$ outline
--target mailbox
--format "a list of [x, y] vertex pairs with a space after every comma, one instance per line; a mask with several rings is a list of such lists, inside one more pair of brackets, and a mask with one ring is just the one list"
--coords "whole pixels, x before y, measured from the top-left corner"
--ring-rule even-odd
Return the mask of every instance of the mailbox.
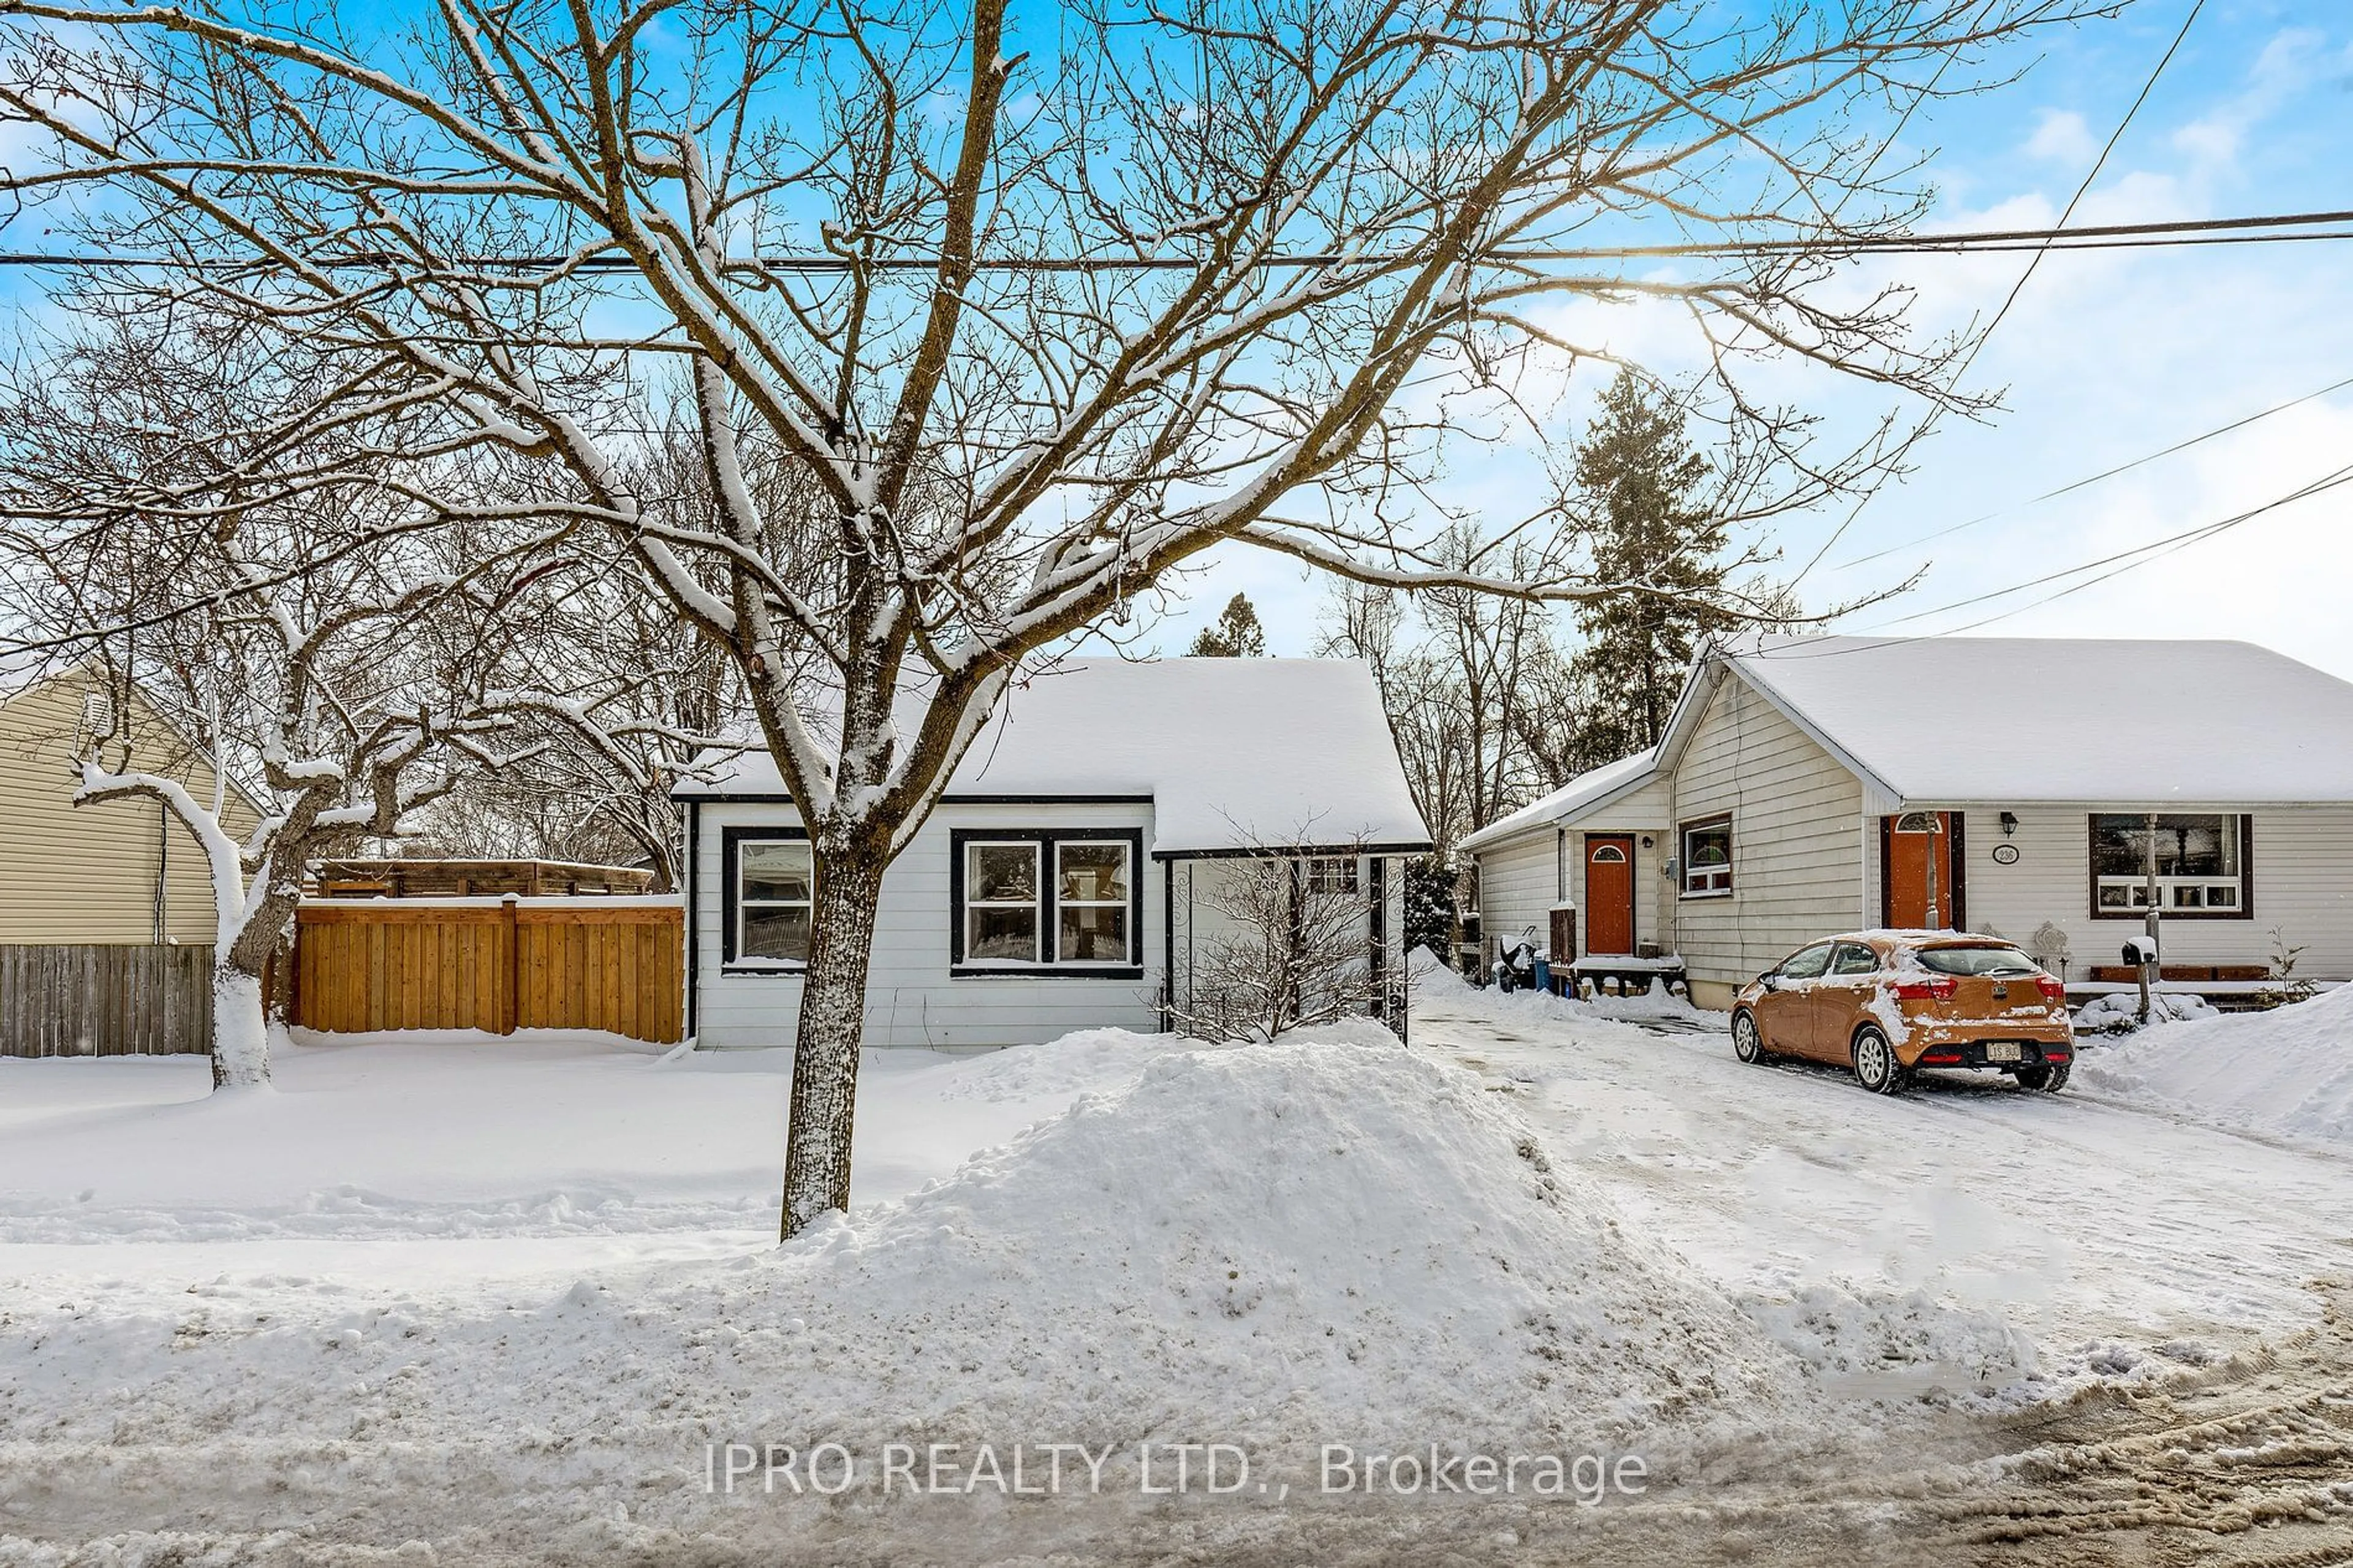
[[2127, 964], [2136, 965], [2154, 964], [2158, 961], [2158, 945], [2156, 939], [2145, 935], [2127, 938], [2122, 945], [2123, 961]]

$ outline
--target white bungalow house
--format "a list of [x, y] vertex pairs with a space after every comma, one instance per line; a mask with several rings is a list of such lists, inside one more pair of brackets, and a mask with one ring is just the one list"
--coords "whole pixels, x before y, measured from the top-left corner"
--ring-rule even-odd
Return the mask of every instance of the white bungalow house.
[[2260, 983], [2279, 941], [2302, 949], [2298, 977], [2353, 977], [2353, 685], [2266, 649], [2232, 641], [1834, 637], [1760, 639], [1708, 651], [1687, 681], [1656, 750], [1598, 770], [1463, 840], [1478, 860], [1484, 930], [1506, 942], [1574, 907], [1577, 960], [1602, 968], [1621, 953], [1681, 966], [1700, 1005], [1726, 1007], [1736, 987], [1809, 939], [1844, 930], [1884, 925], [1992, 931], [2021, 943], [2076, 985], [2120, 982], [2123, 939], [2140, 931], [2153, 879], [2161, 910], [2164, 976], [2220, 990]]
[[[1364, 900], [1363, 959], [1376, 981], [1402, 975], [1402, 879], [1395, 860], [1429, 850], [1369, 669], [1356, 660], [1189, 658], [1146, 662], [1074, 658], [1017, 687], [979, 736], [934, 812], [884, 876], [870, 980], [865, 1038], [870, 1045], [967, 1048], [1037, 1042], [1087, 1026], [1162, 1027], [1171, 1003], [1188, 1013], [1205, 948], [1220, 935], [1208, 907], [1214, 879], [1245, 858], [1281, 856], [1321, 887], [1352, 889]], [[794, 1035], [810, 925], [812, 871], [807, 836], [770, 756], [754, 751], [678, 788], [689, 838], [687, 1034], [704, 1048], [788, 1045]]]

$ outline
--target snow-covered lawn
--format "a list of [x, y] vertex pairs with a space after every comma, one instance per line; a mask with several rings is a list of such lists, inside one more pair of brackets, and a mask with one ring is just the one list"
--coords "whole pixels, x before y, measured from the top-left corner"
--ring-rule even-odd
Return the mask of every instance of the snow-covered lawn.
[[[464, 1239], [606, 1236], [656, 1252], [715, 1237], [736, 1248], [775, 1234], [790, 1052], [667, 1053], [607, 1036], [547, 1034], [516, 1040], [417, 1032], [380, 1037], [317, 1036], [279, 1057], [274, 1093], [213, 1100], [204, 1060], [196, 1058], [0, 1059], [0, 1242]], [[1122, 1080], [1168, 1043], [1109, 1030], [1070, 1037], [1052, 1051], [956, 1057], [923, 1052], [870, 1052], [861, 1085], [855, 1197], [862, 1204], [899, 1198], [1092, 1088]], [[480, 1268], [503, 1269], [504, 1246], [481, 1248]]]
[[[2096, 1528], [2096, 1470], [2132, 1450], [2107, 1428], [2075, 1433], [2088, 1459], [2007, 1470], [1988, 1460], [2084, 1423], [2282, 1364], [2232, 1359], [2256, 1345], [2309, 1349], [2326, 1280], [2353, 1262], [2353, 1156], [2343, 1144], [2203, 1126], [2148, 1087], [2163, 1030], [2141, 1042], [2151, 1071], [2053, 1098], [1961, 1080], [1877, 1100], [1827, 1069], [1742, 1067], [1707, 1020], [1639, 1000], [1591, 1007], [1430, 983], [1420, 993], [1409, 1052], [1361, 1026], [1331, 1042], [1210, 1049], [1106, 1030], [987, 1057], [877, 1056], [861, 1079], [855, 1212], [782, 1249], [772, 1243], [787, 1059], [780, 1053], [661, 1056], [598, 1039], [338, 1041], [287, 1052], [275, 1094], [213, 1098], [198, 1061], [0, 1061], [0, 1563], [983, 1561], [1026, 1554], [1286, 1561], [1901, 1561], [1972, 1508], [2041, 1519], [2042, 1500]], [[1323, 1444], [1385, 1452], [1641, 1456], [1648, 1482], [1591, 1513], [1562, 1500], [1315, 1495]], [[862, 1475], [842, 1498], [711, 1494], [712, 1444], [841, 1444]], [[1096, 1491], [1025, 1501], [971, 1477], [980, 1445], [1029, 1444], [1112, 1449]], [[1229, 1444], [1252, 1466], [1248, 1495], [1149, 1494], [1141, 1444]], [[2331, 1462], [2293, 1379], [2261, 1420], [2242, 1403], [2229, 1442], [2296, 1441], [2309, 1466]], [[878, 1492], [892, 1445], [955, 1444], [948, 1495]], [[2270, 1467], [2283, 1518], [2353, 1521], [2353, 1489]], [[2137, 1471], [2116, 1481], [2132, 1529], [2165, 1521]], [[2221, 1437], [2168, 1438], [2166, 1467]], [[2242, 1500], [2210, 1483], [2190, 1513]]]

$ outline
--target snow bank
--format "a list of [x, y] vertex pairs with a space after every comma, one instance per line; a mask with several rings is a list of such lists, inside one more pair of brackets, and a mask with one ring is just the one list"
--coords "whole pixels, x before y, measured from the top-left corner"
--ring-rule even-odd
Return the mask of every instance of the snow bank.
[[[1523, 1438], [1563, 1430], [1617, 1443], [1735, 1405], [1765, 1421], [1787, 1407], [1788, 1375], [1754, 1325], [1677, 1259], [1625, 1234], [1596, 1184], [1549, 1164], [1521, 1121], [1467, 1074], [1401, 1050], [1287, 1043], [1159, 1058], [1124, 1091], [1094, 1096], [868, 1224], [845, 1224], [807, 1256], [781, 1259], [773, 1289], [814, 1290], [826, 1315], [923, 1345], [922, 1363], [1018, 1366], [1022, 1375], [985, 1397], [1015, 1427], [1212, 1434], [1240, 1419], [1275, 1431], [1404, 1442], [1439, 1433]], [[976, 1397], [969, 1381], [940, 1384], [936, 1366], [904, 1361], [878, 1370], [888, 1406], [927, 1422], [949, 1420]]]
[[[2139, 1027], [2137, 992], [2116, 992], [2094, 996], [2079, 1009], [2073, 1020], [2078, 1032], [2110, 1034], [2128, 1033]], [[2154, 991], [2150, 996], [2152, 1020], [2158, 1022], [2183, 1022], [2219, 1016], [2219, 1011], [2197, 994]]]
[[1158, 1055], [1124, 1088], [1094, 1094], [907, 1199], [833, 1222], [782, 1248], [724, 1260], [585, 1269], [573, 1279], [433, 1297], [304, 1272], [109, 1286], [88, 1294], [0, 1286], [1, 1440], [70, 1466], [121, 1442], [127, 1397], [136, 1398], [139, 1478], [151, 1495], [196, 1497], [315, 1469], [356, 1500], [378, 1486], [495, 1488], [526, 1515], [644, 1508], [695, 1519], [694, 1471], [709, 1441], [837, 1442], [871, 1458], [887, 1443], [1082, 1442], [1134, 1454], [1138, 1442], [1219, 1441], [1246, 1446], [1257, 1473], [1310, 1475], [1322, 1443], [1643, 1453], [1662, 1476], [1714, 1444], [1799, 1430], [1811, 1400], [1802, 1373], [1754, 1321], [1672, 1256], [1629, 1234], [1588, 1177], [1550, 1165], [1517, 1116], [1467, 1073], [1401, 1049], [1291, 1043]]
[[[774, 1231], [791, 1051], [673, 1052], [586, 1033], [543, 1031], [502, 1037], [413, 1030], [380, 1036], [320, 1035], [286, 1048], [276, 1061], [277, 1093], [237, 1103], [211, 1094], [205, 1058], [0, 1058], [0, 1246], [132, 1240], [176, 1243], [661, 1236], [691, 1244], [695, 1232], [728, 1232], [739, 1247]], [[1062, 1110], [1081, 1092], [1126, 1083], [1156, 1054], [1189, 1047], [1172, 1038], [1092, 1030], [1064, 1041], [980, 1056], [872, 1050], [861, 1064], [854, 1203], [897, 1199], [954, 1170], [964, 1158]]]
[[1415, 948], [1407, 955], [1406, 963], [1410, 984], [1419, 991], [1449, 991], [1472, 989], [1469, 981], [1425, 944]]
[[1569, 1025], [1590, 1021], [1647, 1025], [1664, 1024], [1687, 1032], [1722, 1032], [1728, 1029], [1728, 1015], [1698, 1009], [1684, 996], [1672, 994], [1654, 982], [1650, 988], [1624, 996], [1598, 992], [1590, 996], [1566, 997], [1524, 988], [1507, 994], [1493, 986], [1476, 990], [1477, 1005], [1487, 1017], [1534, 1026], [1548, 1023]]
[[2298, 1004], [2265, 1012], [2218, 1016], [2156, 1026], [2117, 1046], [2094, 1048], [2078, 1058], [2076, 1081], [2095, 1090], [2230, 1126], [2353, 1144], [2353, 985]]

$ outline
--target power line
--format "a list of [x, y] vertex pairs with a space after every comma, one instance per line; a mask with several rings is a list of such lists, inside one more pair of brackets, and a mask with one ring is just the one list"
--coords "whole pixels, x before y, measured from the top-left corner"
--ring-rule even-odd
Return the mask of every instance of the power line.
[[[2181, 26], [2144, 83], [2141, 89], [2101, 150], [2093, 165], [2062, 213], [2055, 228], [2063, 231], [2179, 50], [2201, 11], [2205, 0], [2194, 0]], [[1965, 374], [2016, 301], [2038, 268], [2044, 253], [2039, 250], [2027, 265], [1993, 319], [1964, 361], [1960, 374]]]
[[[1498, 251], [1480, 260], [1497, 266], [1599, 260], [1821, 255], [1831, 257], [2156, 248], [2192, 246], [2353, 239], [2353, 209], [2083, 226], [1719, 241], [1618, 247], [1553, 247]], [[303, 264], [332, 270], [406, 268], [517, 272], [627, 273], [640, 269], [635, 258], [607, 252], [576, 256], [474, 253], [433, 257], [361, 252], [301, 258]], [[0, 267], [38, 269], [126, 269], [250, 273], [273, 265], [259, 258], [111, 255], [85, 251], [0, 251]], [[720, 265], [727, 273], [834, 275], [935, 271], [940, 258], [921, 254], [853, 258], [816, 252], [731, 258]], [[1086, 257], [998, 257], [976, 258], [968, 270], [1027, 274], [1186, 271], [1198, 268], [1199, 258], [1181, 256]], [[1386, 265], [1418, 259], [1410, 255], [1333, 251], [1278, 254], [1250, 264], [1265, 269], [1312, 269]]]
[[1832, 570], [1840, 570], [1877, 561], [2086, 488], [2257, 423], [2262, 420], [2353, 385], [2353, 377], [2348, 377], [2315, 391], [2273, 405], [2154, 451], [2005, 507], [1960, 521], [1894, 545], [1835, 563]]
[[2303, 485], [2287, 494], [2219, 521], [2187, 529], [2137, 546], [1992, 590], [1882, 623], [1883, 626], [1895, 626], [2000, 599], [2108, 566], [2116, 568], [2027, 605], [1936, 635], [1949, 635], [1970, 630], [2083, 589], [2220, 534], [2263, 515], [2353, 481], [2353, 464]]
[[[2194, 0], [2181, 26], [2075, 190], [2051, 232], [2054, 238], [2066, 232], [2067, 224], [2178, 51], [2202, 8], [2205, 0]], [[1984, 331], [1978, 335], [1951, 378], [1957, 387], [2011, 310], [2052, 247], [2048, 243], [2037, 248]], [[1873, 497], [1865, 493], [1789, 584], [1793, 591], [1853, 525]], [[1907, 448], [1926, 436], [1939, 412], [1933, 408], [1920, 428], [1904, 444]]]
[[2071, 595], [2221, 534], [2256, 518], [2353, 482], [2353, 465], [2303, 485], [2287, 494], [2219, 521], [2200, 525], [2133, 548], [1884, 623], [1880, 627], [1890, 627], [1998, 599], [2105, 567], [2111, 569], [2026, 603], [1940, 632], [1899, 633], [1873, 628], [1840, 635], [1841, 646], [1824, 646], [1804, 639], [1760, 652], [1758, 656], [1780, 660], [1845, 657], [1931, 637], [1955, 636], [1976, 630]]

